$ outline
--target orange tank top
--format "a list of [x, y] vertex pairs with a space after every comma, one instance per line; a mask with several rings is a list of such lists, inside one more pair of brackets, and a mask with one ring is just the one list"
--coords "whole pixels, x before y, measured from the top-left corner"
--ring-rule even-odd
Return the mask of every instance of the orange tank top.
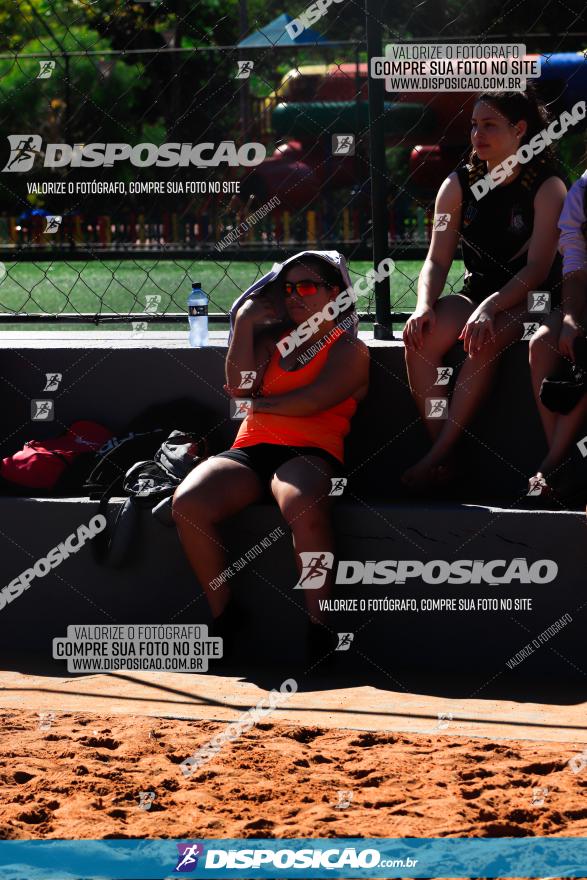
[[[251, 413], [243, 420], [232, 448], [244, 447], [264, 443], [292, 446], [319, 447], [329, 452], [340, 461], [344, 461], [344, 438], [349, 432], [351, 419], [357, 409], [357, 402], [352, 396], [332, 407], [309, 416], [293, 416], [263, 413]], [[262, 396], [268, 396], [284, 394], [311, 384], [324, 368], [330, 346], [342, 334], [342, 330], [335, 331], [326, 338], [323, 348], [318, 351], [307, 364], [294, 371], [287, 371], [279, 366], [280, 352], [276, 347], [264, 374], [261, 389]]]

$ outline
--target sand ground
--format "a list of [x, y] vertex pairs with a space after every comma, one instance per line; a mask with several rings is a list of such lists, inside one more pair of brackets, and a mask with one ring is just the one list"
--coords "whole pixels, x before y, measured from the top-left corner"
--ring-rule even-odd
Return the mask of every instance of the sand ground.
[[0, 836], [5, 839], [34, 838], [263, 837], [541, 836], [587, 836], [587, 768], [575, 774], [567, 762], [585, 749], [581, 743], [544, 743], [512, 739], [508, 742], [438, 733], [431, 735], [359, 731], [265, 721], [225, 745], [187, 780], [179, 764], [226, 727], [223, 723], [126, 715], [98, 715], [62, 712], [49, 719], [26, 710], [3, 710], [0, 715]]
[[228, 676], [153, 673], [71, 676], [21, 660], [0, 674], [0, 839], [222, 838], [506, 836], [587, 836], [587, 707], [582, 687], [564, 692], [560, 682], [513, 682], [497, 688], [492, 681], [481, 691], [464, 680], [414, 683], [413, 692], [343, 680], [310, 681], [270, 716], [222, 748], [187, 779], [180, 765], [284, 679], [275, 668], [260, 675]]

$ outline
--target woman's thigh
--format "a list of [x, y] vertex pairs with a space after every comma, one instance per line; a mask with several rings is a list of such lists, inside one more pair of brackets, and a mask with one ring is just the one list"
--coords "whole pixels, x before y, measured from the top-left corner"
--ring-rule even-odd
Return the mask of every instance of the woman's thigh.
[[519, 340], [523, 337], [527, 327], [532, 323], [532, 315], [528, 313], [526, 304], [524, 303], [507, 310], [502, 311], [497, 314], [494, 321], [495, 333], [495, 340], [488, 345], [493, 345], [496, 349], [501, 350]]
[[307, 455], [292, 458], [277, 469], [271, 483], [271, 490], [280, 508], [282, 514], [288, 523], [312, 513], [326, 513], [331, 504], [330, 492], [332, 487], [332, 478], [336, 475], [334, 466], [320, 456]]
[[245, 465], [230, 459], [211, 457], [194, 469], [176, 489], [173, 502], [174, 515], [176, 519], [183, 513], [187, 516], [191, 515], [204, 518], [209, 521], [219, 521], [236, 513], [259, 499], [264, 491], [262, 482], [254, 471]]
[[424, 344], [442, 352], [447, 352], [457, 341], [462, 329], [477, 305], [461, 294], [450, 294], [439, 299], [434, 307], [436, 321], [432, 331], [426, 331], [424, 335]]

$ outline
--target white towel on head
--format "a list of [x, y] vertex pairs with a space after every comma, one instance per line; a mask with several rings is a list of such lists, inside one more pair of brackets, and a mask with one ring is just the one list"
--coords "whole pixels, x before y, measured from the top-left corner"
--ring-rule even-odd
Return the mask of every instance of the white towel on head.
[[[230, 327], [228, 345], [232, 338], [236, 315], [241, 306], [249, 297], [257, 295], [265, 286], [275, 280], [288, 265], [305, 257], [310, 256], [321, 258], [339, 270], [343, 280], [344, 288], [352, 288], [352, 283], [346, 262], [345, 257], [337, 251], [306, 250], [296, 254], [281, 263], [274, 263], [271, 270], [256, 281], [236, 299], [230, 310]], [[358, 318], [355, 312], [355, 318], [349, 330], [356, 338], [358, 334]]]

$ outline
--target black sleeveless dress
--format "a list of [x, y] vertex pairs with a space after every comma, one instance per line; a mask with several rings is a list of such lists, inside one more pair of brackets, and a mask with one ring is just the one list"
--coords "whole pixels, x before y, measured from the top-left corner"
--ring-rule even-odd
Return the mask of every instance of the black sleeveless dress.
[[[521, 167], [520, 174], [510, 183], [500, 184], [477, 201], [470, 187], [486, 174], [485, 165], [475, 166], [467, 164], [456, 170], [463, 194], [460, 229], [462, 250], [465, 267], [465, 278], [462, 293], [477, 303], [499, 290], [527, 264], [527, 251], [516, 258], [511, 259], [531, 237], [534, 223], [534, 198], [541, 184], [550, 177], [557, 176], [567, 185], [565, 178], [548, 163], [536, 160]], [[558, 250], [548, 274], [534, 289], [551, 292], [551, 308], [557, 307], [561, 303], [562, 258]]]

